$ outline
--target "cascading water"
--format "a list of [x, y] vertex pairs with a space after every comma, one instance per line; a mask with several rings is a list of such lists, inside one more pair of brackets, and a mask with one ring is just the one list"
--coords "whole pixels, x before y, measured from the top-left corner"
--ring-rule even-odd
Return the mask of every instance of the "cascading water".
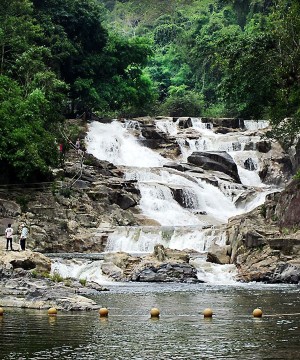
[[104, 262], [100, 260], [98, 261], [94, 261], [82, 259], [78, 259], [64, 260], [60, 258], [53, 261], [51, 268], [51, 273], [54, 274], [58, 273], [65, 279], [71, 278], [81, 280], [85, 280], [90, 282], [94, 282], [98, 283], [102, 285], [111, 283], [112, 281], [102, 274], [101, 267], [101, 263]]
[[[155, 245], [159, 243], [167, 247], [181, 250], [186, 249], [192, 249], [200, 253], [207, 251], [212, 244], [225, 245], [226, 240], [224, 230], [224, 226], [230, 217], [249, 211], [264, 202], [265, 196], [270, 190], [261, 181], [258, 174], [260, 167], [260, 159], [256, 151], [256, 145], [260, 138], [257, 131], [269, 126], [267, 121], [245, 121], [243, 131], [234, 131], [223, 134], [218, 134], [213, 131], [213, 123], [203, 123], [201, 119], [191, 118], [191, 125], [189, 129], [191, 136], [185, 136], [179, 125], [179, 119], [176, 123], [170, 119], [155, 120], [156, 129], [170, 137], [175, 138], [181, 154], [176, 161], [186, 162], [188, 157], [195, 151], [224, 151], [230, 154], [237, 166], [241, 184], [224, 179], [221, 175], [215, 174], [213, 179], [217, 179], [218, 186], [213, 185], [198, 173], [191, 171], [181, 171], [168, 167], [168, 163], [174, 163], [174, 159], [168, 159], [157, 152], [141, 145], [142, 138], [139, 121], [127, 121], [123, 123], [115, 121], [109, 124], [103, 124], [99, 122], [93, 122], [89, 125], [89, 129], [86, 139], [87, 151], [101, 160], [106, 160], [116, 165], [121, 165], [125, 174], [125, 180], [136, 180], [141, 196], [139, 207], [142, 214], [153, 222], [152, 226], [119, 227], [108, 236], [106, 252], [124, 251], [130, 253], [147, 253], [152, 252]], [[230, 272], [230, 279], [234, 274], [232, 267], [223, 267], [221, 272], [214, 264], [206, 265], [202, 259], [194, 262], [198, 269], [199, 278], [202, 278], [203, 272], [209, 272], [208, 279], [216, 283], [217, 274]], [[256, 194], [243, 203], [239, 203], [239, 199], [246, 192]]]

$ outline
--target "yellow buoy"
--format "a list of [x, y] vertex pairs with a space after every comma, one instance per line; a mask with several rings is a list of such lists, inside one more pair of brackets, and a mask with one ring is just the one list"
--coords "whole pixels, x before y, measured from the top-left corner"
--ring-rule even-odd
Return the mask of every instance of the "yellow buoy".
[[100, 308], [98, 312], [99, 312], [100, 317], [108, 317], [108, 314], [109, 312], [107, 308]]
[[205, 310], [204, 308], [203, 314], [205, 318], [211, 318], [213, 314], [213, 313], [212, 309], [208, 308], [206, 308]]
[[56, 316], [57, 314], [57, 309], [53, 307], [48, 310], [48, 315], [51, 316]]
[[152, 308], [150, 312], [151, 318], [159, 318], [160, 314], [160, 312], [158, 308]]
[[4, 309], [0, 307], [0, 316], [3, 316], [4, 312]]
[[262, 317], [262, 313], [263, 314], [261, 309], [257, 308], [258, 309], [254, 309], [253, 312], [253, 317]]

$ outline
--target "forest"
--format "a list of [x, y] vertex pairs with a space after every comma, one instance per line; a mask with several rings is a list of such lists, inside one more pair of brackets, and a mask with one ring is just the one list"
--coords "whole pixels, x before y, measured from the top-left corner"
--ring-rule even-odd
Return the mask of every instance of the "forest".
[[269, 119], [273, 125], [271, 136], [279, 139], [285, 147], [289, 147], [298, 135], [300, 126], [300, 4], [297, 0], [130, 0], [3, 0], [0, 12], [0, 149], [1, 183], [14, 183], [46, 180], [50, 178], [50, 169], [58, 164], [57, 145], [60, 135], [59, 130], [65, 119], [93, 113], [100, 117], [129, 117], [150, 115], [183, 116], [236, 117], [247, 119]]

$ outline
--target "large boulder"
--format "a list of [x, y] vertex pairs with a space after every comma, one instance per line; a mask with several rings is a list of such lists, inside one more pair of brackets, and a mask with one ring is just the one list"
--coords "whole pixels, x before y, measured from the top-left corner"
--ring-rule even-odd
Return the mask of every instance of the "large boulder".
[[209, 262], [219, 264], [228, 264], [230, 263], [230, 259], [231, 247], [228, 245], [222, 246], [215, 244], [214, 244], [209, 247], [207, 255], [207, 262]]
[[236, 182], [241, 183], [238, 172], [237, 166], [230, 155], [224, 151], [217, 151], [213, 152], [193, 152], [187, 159], [189, 163], [199, 166], [206, 170], [210, 170], [219, 171], [224, 173], [232, 177]]
[[108, 254], [105, 257], [101, 268], [102, 268], [103, 273], [111, 277], [116, 280], [124, 280], [148, 282], [198, 282], [196, 268], [189, 263], [190, 256], [186, 251], [164, 248], [164, 246], [159, 244], [155, 245], [153, 253], [143, 257], [135, 257], [123, 252]]
[[22, 252], [15, 251], [3, 252], [5, 251], [0, 252], [0, 266], [8, 270], [22, 269], [26, 270], [30, 270], [34, 269], [39, 272], [45, 272], [49, 273], [51, 269], [51, 260], [42, 254], [37, 252], [33, 252], [29, 250], [21, 251]]
[[185, 263], [179, 263], [175, 264], [167, 262], [154, 266], [149, 266], [143, 269], [138, 270], [132, 275], [131, 279], [132, 281], [149, 282], [199, 282], [197, 275], [197, 270], [192, 265]]
[[[43, 278], [38, 279], [31, 276], [29, 272], [22, 271], [19, 275], [21, 276], [11, 278], [5, 281], [5, 286], [0, 285], [1, 305], [5, 307], [12, 307], [38, 309], [49, 309], [50, 307], [54, 307], [58, 310], [70, 311], [71, 310], [95, 310], [99, 308], [95, 301], [85, 296], [89, 291], [84, 289], [84, 287], [79, 283], [75, 285], [69, 283], [67, 287], [63, 282], [56, 283], [49, 279]], [[96, 289], [89, 293], [95, 294]]]
[[195, 267], [189, 263], [190, 256], [189, 256], [188, 252], [174, 249], [169, 249], [158, 243], [154, 248], [153, 254], [144, 257], [140, 263], [133, 270], [129, 276], [130, 281], [151, 282], [199, 282], [197, 275], [197, 271]]

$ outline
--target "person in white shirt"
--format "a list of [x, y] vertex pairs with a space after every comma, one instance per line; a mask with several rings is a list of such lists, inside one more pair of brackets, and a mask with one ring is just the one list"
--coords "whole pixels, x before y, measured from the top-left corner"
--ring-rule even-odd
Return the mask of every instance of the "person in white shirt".
[[13, 235], [13, 227], [12, 229], [11, 224], [8, 224], [8, 226], [5, 231], [6, 243], [6, 249], [8, 252], [9, 246], [10, 244], [10, 250], [13, 251], [12, 243]]
[[21, 227], [22, 231], [21, 229], [20, 244], [21, 250], [24, 251], [26, 246], [26, 241], [28, 234], [28, 229], [25, 224], [22, 224]]

